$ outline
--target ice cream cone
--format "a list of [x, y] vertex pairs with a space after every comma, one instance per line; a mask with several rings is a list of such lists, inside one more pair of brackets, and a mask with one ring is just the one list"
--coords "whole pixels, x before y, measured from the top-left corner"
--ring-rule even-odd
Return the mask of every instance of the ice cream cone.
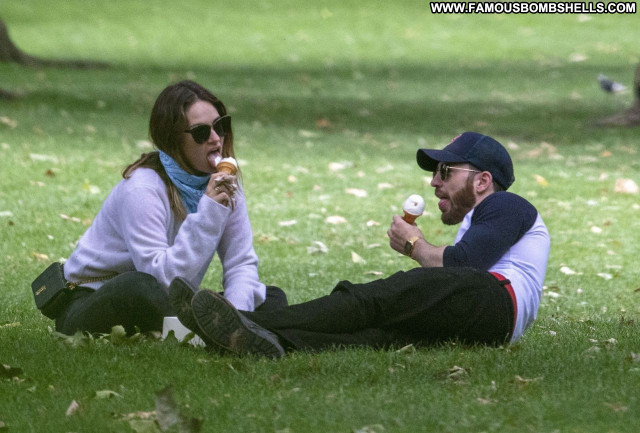
[[404, 213], [403, 220], [409, 224], [414, 224], [415, 220], [421, 215], [415, 215], [408, 213], [405, 209]]
[[223, 159], [217, 163], [216, 168], [218, 172], [227, 173], [225, 174], [235, 175], [237, 171], [237, 161], [233, 158], [229, 157]]
[[407, 198], [403, 204], [403, 209], [404, 213], [403, 220], [410, 224], [414, 224], [415, 220], [420, 216], [421, 216], [424, 210], [424, 200], [420, 195], [414, 194]]
[[223, 161], [218, 164], [216, 168], [217, 168], [218, 172], [220, 172], [228, 174], [233, 175], [237, 172], [237, 167], [230, 163], [225, 161]]

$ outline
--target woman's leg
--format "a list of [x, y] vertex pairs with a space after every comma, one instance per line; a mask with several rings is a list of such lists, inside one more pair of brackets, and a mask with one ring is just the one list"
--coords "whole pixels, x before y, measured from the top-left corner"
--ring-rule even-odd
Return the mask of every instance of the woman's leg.
[[78, 331], [85, 331], [93, 333], [110, 333], [113, 326], [122, 325], [128, 334], [134, 334], [138, 328], [141, 332], [156, 331], [162, 331], [163, 316], [174, 315], [165, 291], [151, 275], [139, 272], [128, 272], [119, 275], [105, 283], [100, 289], [93, 291], [80, 292], [73, 297], [71, 303], [56, 320], [56, 330], [62, 333], [70, 335]]

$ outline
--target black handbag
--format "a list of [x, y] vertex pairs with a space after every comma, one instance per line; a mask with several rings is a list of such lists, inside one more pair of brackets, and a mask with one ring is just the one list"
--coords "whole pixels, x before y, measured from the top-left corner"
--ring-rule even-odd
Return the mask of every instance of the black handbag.
[[33, 281], [31, 285], [36, 306], [45, 316], [51, 319], [56, 319], [69, 302], [72, 294], [75, 289], [83, 284], [100, 281], [112, 278], [116, 275], [116, 273], [79, 282], [68, 282], [64, 276], [63, 264], [56, 262], [52, 264]]

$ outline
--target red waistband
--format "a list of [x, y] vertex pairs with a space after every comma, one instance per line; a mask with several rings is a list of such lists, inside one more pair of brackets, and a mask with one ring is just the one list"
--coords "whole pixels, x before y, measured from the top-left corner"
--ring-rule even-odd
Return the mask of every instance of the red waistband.
[[509, 280], [502, 275], [498, 273], [494, 272], [489, 272], [497, 279], [501, 282], [506, 281], [506, 283], [502, 284], [505, 288], [509, 294], [512, 301], [514, 312], [514, 318], [513, 328], [514, 330], [517, 318], [517, 303], [515, 293], [511, 284]]

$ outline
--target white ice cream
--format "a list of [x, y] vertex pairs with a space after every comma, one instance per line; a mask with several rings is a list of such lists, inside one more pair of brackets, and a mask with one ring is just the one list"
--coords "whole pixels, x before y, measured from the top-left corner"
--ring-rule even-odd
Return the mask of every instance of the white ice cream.
[[414, 194], [407, 198], [403, 204], [403, 210], [409, 214], [419, 216], [423, 213], [425, 205], [424, 199], [420, 195]]

